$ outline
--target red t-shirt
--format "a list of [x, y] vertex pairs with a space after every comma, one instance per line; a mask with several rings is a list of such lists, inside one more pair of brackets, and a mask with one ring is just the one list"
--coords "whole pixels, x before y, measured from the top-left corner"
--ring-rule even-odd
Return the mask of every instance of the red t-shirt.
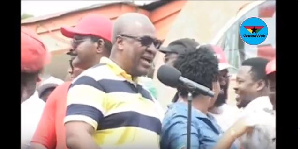
[[67, 94], [69, 88], [71, 84], [71, 82], [65, 82], [65, 83], [59, 86], [50, 94], [48, 98], [45, 106], [44, 111], [40, 120], [38, 126], [34, 135], [31, 142], [36, 143], [42, 144], [43, 145], [48, 149], [67, 149], [66, 144], [66, 140], [64, 122], [64, 118], [66, 114], [66, 110]]

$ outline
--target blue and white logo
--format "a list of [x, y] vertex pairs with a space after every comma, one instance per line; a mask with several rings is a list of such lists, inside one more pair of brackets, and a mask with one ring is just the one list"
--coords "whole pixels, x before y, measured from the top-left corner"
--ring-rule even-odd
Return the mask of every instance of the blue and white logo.
[[252, 17], [247, 19], [241, 24], [240, 29], [240, 35], [243, 41], [250, 45], [257, 45], [262, 43], [263, 42], [264, 42], [268, 35], [268, 28], [266, 24], [262, 19], [256, 17]]

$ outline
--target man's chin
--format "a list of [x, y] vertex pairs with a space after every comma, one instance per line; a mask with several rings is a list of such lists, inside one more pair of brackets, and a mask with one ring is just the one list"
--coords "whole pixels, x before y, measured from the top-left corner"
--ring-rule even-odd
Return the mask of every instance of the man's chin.
[[150, 66], [149, 68], [141, 67], [143, 66], [138, 66], [134, 74], [132, 74], [133, 76], [138, 77], [142, 76], [146, 76], [150, 70]]
[[236, 105], [238, 108], [244, 107], [243, 106], [241, 102], [240, 99], [236, 99], [237, 102]]

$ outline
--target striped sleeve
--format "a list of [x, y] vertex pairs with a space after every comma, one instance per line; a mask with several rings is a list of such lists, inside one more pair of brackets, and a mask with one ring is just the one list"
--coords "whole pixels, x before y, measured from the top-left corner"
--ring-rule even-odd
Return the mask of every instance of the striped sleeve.
[[92, 77], [86, 76], [81, 76], [72, 83], [68, 92], [67, 99], [67, 109], [66, 116], [64, 122], [65, 123], [72, 121], [83, 121], [91, 125], [96, 131], [98, 126], [98, 122], [104, 118], [105, 111], [104, 107], [105, 95], [103, 87], [94, 79]]

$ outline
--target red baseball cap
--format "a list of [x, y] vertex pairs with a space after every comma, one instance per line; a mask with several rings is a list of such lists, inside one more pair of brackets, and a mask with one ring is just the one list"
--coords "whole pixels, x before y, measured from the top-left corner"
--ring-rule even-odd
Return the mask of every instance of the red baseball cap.
[[276, 58], [275, 58], [269, 62], [266, 67], [266, 74], [268, 75], [273, 72], [276, 72]]
[[104, 39], [111, 42], [112, 38], [112, 36], [113, 22], [108, 18], [104, 16], [97, 14], [90, 14], [86, 16], [85, 16], [79, 20], [79, 22], [74, 26], [76, 27], [61, 27], [61, 29], [60, 30], [63, 35], [67, 37], [72, 38], [75, 36], [73, 35], [89, 35], [96, 36], [100, 38]]
[[218, 46], [212, 45], [212, 47], [215, 52], [218, 59], [219, 63], [218, 62], [219, 71], [224, 70], [230, 68], [234, 68], [233, 66], [229, 64], [227, 60], [224, 52], [222, 48]]
[[38, 70], [42, 69], [45, 65], [49, 63], [51, 59], [51, 54], [47, 51], [45, 46], [43, 42], [39, 39], [37, 34], [34, 31], [24, 27], [22, 27], [21, 30], [21, 71], [32, 72], [38, 71]]

